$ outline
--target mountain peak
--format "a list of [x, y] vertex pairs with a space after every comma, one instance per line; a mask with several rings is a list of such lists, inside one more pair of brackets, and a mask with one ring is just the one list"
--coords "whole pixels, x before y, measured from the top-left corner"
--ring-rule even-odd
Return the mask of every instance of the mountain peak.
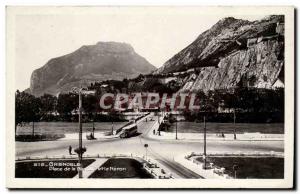
[[83, 46], [71, 53], [66, 55], [49, 60], [44, 66], [32, 72], [30, 89], [32, 94], [37, 95], [42, 95], [43, 93], [56, 94], [60, 92], [68, 91], [72, 87], [79, 85], [84, 86], [96, 81], [100, 81], [110, 79], [120, 80], [124, 78], [132, 78], [140, 74], [144, 74], [149, 73], [156, 69], [153, 65], [150, 64], [147, 60], [136, 53], [131, 45], [127, 43], [111, 42], [99, 42], [96, 44]]
[[226, 17], [224, 18], [223, 18], [217, 22], [214, 26], [225, 27], [225, 28], [235, 24], [238, 23], [246, 24], [251, 22], [250, 21], [241, 19], [237, 19], [233, 17]]
[[93, 45], [85, 45], [79, 48], [80, 51], [87, 52], [91, 51], [100, 52], [122, 52], [120, 53], [126, 52], [130, 52], [128, 53], [134, 52], [134, 50], [132, 46], [130, 44], [121, 42], [112, 42], [114, 41], [106, 42], [100, 41]]
[[[196, 40], [184, 49], [175, 55], [154, 73], [168, 73], [181, 72], [188, 75], [189, 70], [192, 69], [199, 75], [190, 75], [197, 76], [196, 81], [189, 81], [182, 87], [182, 91], [201, 90], [226, 89], [226, 88], [235, 87], [240, 83], [253, 87], [258, 87], [271, 88], [273, 83], [277, 80], [284, 70], [284, 25], [281, 23], [284, 22], [284, 16], [276, 15], [278, 16], [268, 16], [261, 20], [252, 22], [246, 20], [238, 19], [231, 17], [224, 18], [219, 21], [209, 29], [199, 35]], [[191, 80], [191, 77], [188, 77], [184, 80]], [[262, 55], [265, 58], [262, 60]]]
[[133, 47], [129, 44], [124, 42], [115, 42], [111, 41], [107, 42], [100, 41], [98, 42], [97, 42], [96, 46], [99, 47], [101, 47], [113, 49], [121, 49], [123, 50], [134, 51]]
[[240, 20], [233, 17], [226, 17], [224, 18], [223, 18], [216, 23], [229, 23], [234, 22]]
[[170, 59], [160, 68], [155, 72], [160, 73], [166, 73], [178, 71], [182, 71], [190, 68], [195, 67], [217, 66], [221, 58], [225, 57], [227, 55], [235, 50], [239, 45], [234, 43], [237, 39], [240, 41], [247, 42], [247, 39], [257, 36], [261, 36], [261, 34], [267, 34], [274, 31], [274, 25], [268, 25], [271, 24], [275, 24], [276, 27], [276, 22], [283, 17], [281, 16], [269, 16], [262, 20], [253, 22], [246, 20], [241, 19], [237, 19], [233, 17], [226, 17], [220, 20], [209, 29], [199, 35], [196, 40], [184, 49], [175, 55]]

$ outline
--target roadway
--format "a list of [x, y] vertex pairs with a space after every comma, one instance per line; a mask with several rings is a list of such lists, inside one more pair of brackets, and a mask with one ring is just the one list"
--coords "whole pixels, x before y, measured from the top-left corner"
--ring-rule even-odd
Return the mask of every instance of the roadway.
[[[154, 121], [149, 121], [142, 120], [137, 124], [139, 135], [134, 137], [123, 139], [116, 138], [114, 139], [107, 139], [87, 140], [83, 139], [83, 144], [87, 149], [86, 154], [130, 154], [145, 155], [144, 143], [149, 145], [147, 152], [150, 157], [156, 160], [168, 171], [178, 178], [201, 178], [199, 175], [187, 169], [174, 161], [174, 156], [192, 152], [201, 153], [203, 150], [203, 141], [195, 142], [196, 141], [191, 142], [176, 140], [174, 135], [174, 140], [158, 140], [149, 138], [147, 134], [152, 132], [151, 128], [157, 120], [157, 118], [153, 117]], [[284, 141], [207, 141], [207, 152], [235, 152], [239, 151], [244, 152], [260, 151], [267, 152], [271, 151], [282, 152], [284, 151]], [[29, 156], [61, 155], [63, 154], [68, 155], [68, 148], [70, 145], [74, 148], [78, 147], [78, 140], [60, 140], [56, 141], [24, 142], [16, 142], [16, 157]]]

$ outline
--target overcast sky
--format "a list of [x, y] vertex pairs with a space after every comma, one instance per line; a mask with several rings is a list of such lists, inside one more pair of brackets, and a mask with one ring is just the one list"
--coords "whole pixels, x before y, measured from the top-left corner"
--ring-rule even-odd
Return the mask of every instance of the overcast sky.
[[[137, 53], [146, 58], [152, 64], [159, 67], [175, 54], [195, 40], [199, 34], [208, 29], [224, 16], [214, 15], [205, 15], [189, 13], [179, 15], [174, 13], [162, 14], [150, 14], [139, 12], [139, 14], [111, 14], [107, 13], [103, 14], [93, 15], [20, 15], [16, 17], [16, 40], [15, 44], [16, 48], [16, 87], [22, 91], [30, 86], [30, 78], [32, 71], [46, 64], [49, 59], [64, 55], [74, 51], [83, 45], [90, 45], [95, 44], [99, 41], [108, 41], [125, 42], [131, 44]], [[239, 16], [232, 17], [253, 20], [260, 19], [265, 16]]]

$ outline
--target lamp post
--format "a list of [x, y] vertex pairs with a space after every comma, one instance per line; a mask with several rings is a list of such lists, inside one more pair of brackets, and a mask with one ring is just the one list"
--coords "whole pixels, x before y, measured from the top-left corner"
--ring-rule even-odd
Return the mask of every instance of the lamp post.
[[236, 140], [236, 127], [235, 122], [236, 124], [236, 119], [235, 108], [233, 112], [234, 128], [234, 140]]
[[157, 112], [158, 120], [158, 124], [160, 124], [160, 122], [159, 111]]
[[79, 88], [75, 88], [77, 87], [73, 88], [73, 92], [74, 90], [76, 94], [77, 92], [79, 97], [78, 99], [79, 101], [78, 109], [79, 115], [78, 119], [79, 125], [79, 145], [78, 149], [74, 150], [78, 155], [79, 164], [78, 173], [78, 177], [81, 178], [82, 178], [83, 165], [82, 164], [82, 156], [83, 154], [86, 150], [86, 148], [83, 148], [82, 145], [82, 93], [87, 94], [91, 94], [96, 92], [92, 91], [87, 91], [83, 92], [81, 87]]
[[94, 137], [95, 128], [95, 125], [94, 124], [95, 120], [93, 118], [93, 124], [92, 135], [94, 139], [95, 135]]
[[204, 121], [204, 148], [203, 153], [204, 167], [202, 168], [206, 169], [206, 118], [205, 115], [203, 119]]
[[112, 124], [111, 122], [112, 126], [111, 133], [113, 135], [114, 128], [114, 124], [113, 119], [112, 117]]
[[161, 135], [160, 130], [160, 114], [159, 116], [160, 112], [158, 112], [158, 126], [159, 124], [158, 131], [158, 135], [160, 136]]
[[176, 116], [176, 141], [178, 139], [177, 128], [177, 113]]
[[80, 88], [78, 93], [79, 95], [79, 151], [78, 149], [79, 164], [80, 164], [78, 172], [79, 178], [82, 178], [82, 171], [83, 169], [82, 160], [83, 151], [82, 146], [82, 123], [81, 119], [82, 115], [82, 99], [81, 92], [82, 88]]

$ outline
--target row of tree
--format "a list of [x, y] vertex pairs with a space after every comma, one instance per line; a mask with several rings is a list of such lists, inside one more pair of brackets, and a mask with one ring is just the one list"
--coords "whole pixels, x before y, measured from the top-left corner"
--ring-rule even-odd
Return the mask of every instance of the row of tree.
[[212, 121], [223, 122], [230, 119], [227, 118], [232, 117], [227, 113], [232, 113], [234, 112], [240, 115], [239, 122], [284, 122], [284, 88], [271, 89], [239, 87], [231, 91], [225, 90], [220, 90], [210, 91], [206, 93], [201, 91], [197, 94], [200, 101], [200, 110], [194, 111], [185, 110], [184, 115], [187, 120], [193, 120], [202, 119], [204, 113], [205, 114], [209, 115]]
[[[226, 120], [227, 116], [223, 114], [220, 114], [220, 108], [226, 109], [232, 112], [232, 109], [237, 113], [246, 115], [244, 117], [263, 115], [264, 119], [262, 120], [268, 120], [268, 114], [277, 116], [270, 118], [272, 122], [279, 122], [283, 121], [284, 113], [284, 89], [282, 88], [273, 90], [271, 89], [244, 88], [240, 87], [232, 91], [224, 90], [220, 90], [210, 91], [206, 93], [200, 91], [196, 94], [200, 105], [200, 110], [191, 111], [187, 110], [184, 114], [188, 120], [200, 118], [202, 113], [216, 113], [217, 117], [223, 115], [221, 119]], [[78, 94], [73, 93], [61, 94], [58, 97], [47, 94], [39, 97], [36, 97], [28, 93], [17, 91], [16, 94], [15, 108], [16, 112], [15, 119], [16, 126], [31, 122], [34, 134], [34, 122], [41, 121], [54, 121], [58, 121], [71, 121], [71, 117], [77, 119], [76, 115], [78, 107]], [[83, 96], [83, 102], [82, 106], [86, 117], [90, 120], [94, 121], [96, 119], [107, 121], [116, 120], [117, 122], [120, 117], [112, 110], [108, 118], [100, 117], [96, 113], [101, 110], [99, 105], [99, 101], [101, 94], [96, 95], [89, 95]]]
[[[57, 114], [57, 113], [63, 117], [64, 116], [71, 115], [73, 111], [78, 108], [78, 94], [71, 93], [65, 94], [61, 94], [57, 97], [52, 95], [46, 94], [40, 97], [36, 97], [30, 94], [25, 92], [21, 92], [17, 91], [15, 100], [16, 108], [16, 123], [29, 122], [41, 119], [45, 117], [50, 114]], [[96, 96], [91, 95], [83, 96], [83, 108], [86, 113], [90, 114], [96, 112], [98, 104], [98, 100]]]
[[[26, 123], [32, 123], [33, 133], [34, 135], [34, 123], [40, 121], [66, 121], [77, 120], [78, 100], [78, 94], [72, 93], [65, 94], [61, 94], [57, 97], [49, 94], [44, 94], [43, 96], [37, 97], [25, 92], [16, 91], [15, 98], [15, 131], [18, 125], [22, 125]], [[93, 95], [86, 95], [82, 96], [83, 100], [82, 108], [85, 113], [85, 117], [93, 121], [95, 118], [102, 119], [111, 121], [115, 118], [110, 117], [114, 114], [108, 115], [109, 119], [97, 116], [96, 118], [95, 114], [99, 108], [99, 102], [97, 97]]]
[[241, 87], [243, 88], [237, 88], [232, 91], [226, 91], [222, 90], [210, 91], [207, 95], [203, 95], [205, 101], [206, 107], [204, 107], [207, 111], [212, 112], [216, 112], [219, 107], [230, 109], [234, 109], [241, 112], [284, 112], [284, 89], [282, 88], [275, 89], [253, 88]]

